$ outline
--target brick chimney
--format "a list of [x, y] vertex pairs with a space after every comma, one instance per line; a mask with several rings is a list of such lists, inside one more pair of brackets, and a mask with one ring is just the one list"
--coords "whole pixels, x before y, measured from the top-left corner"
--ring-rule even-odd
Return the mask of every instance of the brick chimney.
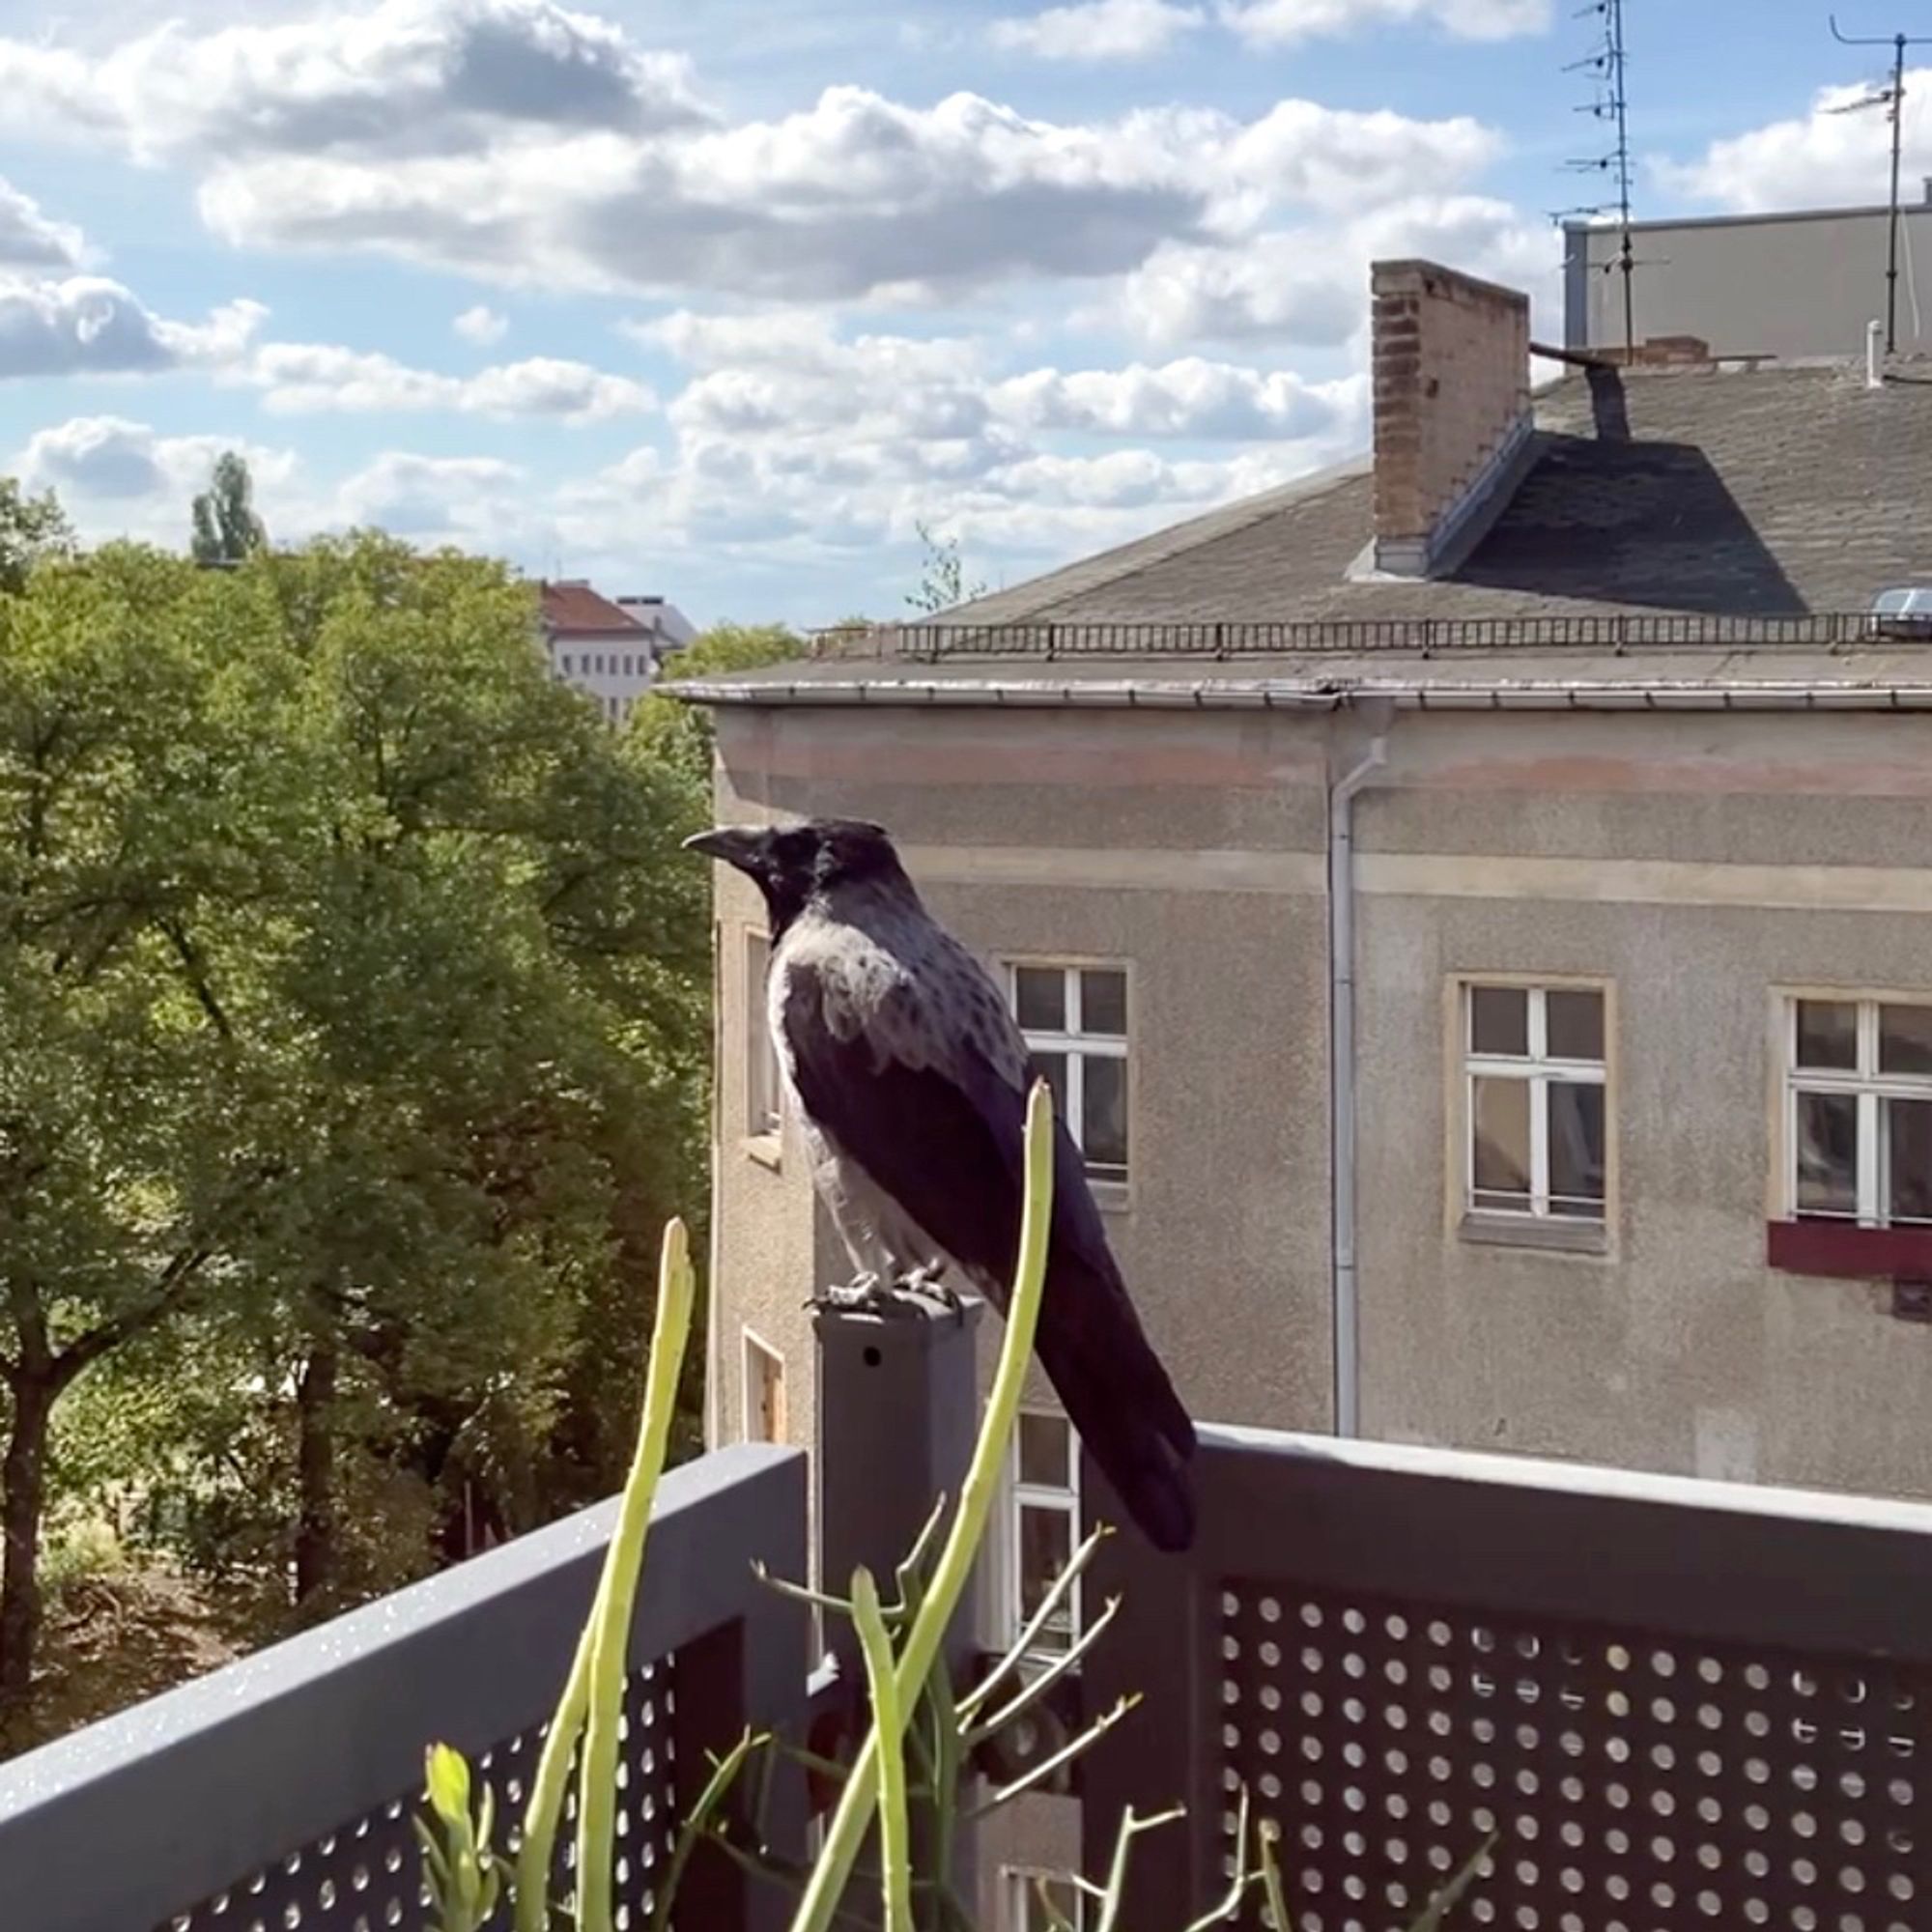
[[1506, 504], [1530, 459], [1532, 420], [1529, 387], [1529, 304], [1527, 297], [1423, 260], [1374, 263], [1372, 323], [1374, 403], [1374, 569], [1381, 574], [1419, 579], [1445, 574], [1464, 556]]

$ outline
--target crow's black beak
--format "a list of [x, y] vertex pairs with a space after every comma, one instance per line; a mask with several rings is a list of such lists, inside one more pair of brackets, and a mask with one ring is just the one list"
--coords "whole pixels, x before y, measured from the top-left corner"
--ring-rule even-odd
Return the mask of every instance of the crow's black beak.
[[768, 850], [769, 835], [763, 828], [746, 826], [720, 826], [693, 836], [683, 841], [683, 848], [721, 861], [742, 870], [750, 870]]

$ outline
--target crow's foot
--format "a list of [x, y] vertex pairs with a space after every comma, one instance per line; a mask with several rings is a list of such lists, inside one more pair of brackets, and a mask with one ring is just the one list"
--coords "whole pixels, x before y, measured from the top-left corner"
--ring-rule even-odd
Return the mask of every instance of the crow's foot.
[[958, 1294], [940, 1279], [940, 1270], [935, 1264], [924, 1264], [889, 1281], [867, 1270], [847, 1284], [828, 1286], [810, 1297], [805, 1306], [819, 1311], [872, 1314], [883, 1320], [909, 1319], [929, 1314], [935, 1306], [963, 1320], [963, 1305]]

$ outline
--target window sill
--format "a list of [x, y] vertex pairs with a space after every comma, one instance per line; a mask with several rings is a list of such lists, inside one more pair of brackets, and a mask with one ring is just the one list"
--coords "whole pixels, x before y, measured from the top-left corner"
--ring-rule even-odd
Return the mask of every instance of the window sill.
[[1095, 1205], [1104, 1213], [1124, 1213], [1130, 1211], [1132, 1205], [1131, 1182], [1089, 1180], [1089, 1188]]
[[1873, 1228], [1830, 1221], [1788, 1220], [1767, 1223], [1767, 1263], [1772, 1267], [1792, 1273], [1838, 1279], [1932, 1278], [1932, 1228]]
[[781, 1149], [781, 1136], [776, 1133], [747, 1137], [741, 1140], [741, 1149], [750, 1159], [773, 1172], [781, 1172], [782, 1167]]
[[1462, 1239], [1474, 1244], [1520, 1248], [1539, 1251], [1598, 1256], [1609, 1253], [1608, 1228], [1602, 1222], [1471, 1212], [1465, 1212], [1457, 1231]]

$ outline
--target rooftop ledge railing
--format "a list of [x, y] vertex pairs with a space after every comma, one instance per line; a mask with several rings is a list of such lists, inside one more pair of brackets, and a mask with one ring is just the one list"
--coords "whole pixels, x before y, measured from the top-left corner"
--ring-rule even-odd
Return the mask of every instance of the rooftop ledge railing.
[[[1179, 1927], [1221, 1889], [1241, 1791], [1279, 1833], [1295, 1932], [1382, 1932], [1411, 1923], [1434, 1890], [1492, 1837], [1491, 1862], [1450, 1923], [1565, 1932], [1782, 1926], [1817, 1932], [1921, 1932], [1932, 1920], [1932, 1507], [1303, 1435], [1211, 1427], [1197, 1452], [1200, 1537], [1187, 1557], [1161, 1558], [1126, 1532], [1106, 1540], [1082, 1596], [1123, 1605], [1087, 1660], [1072, 1703], [1041, 1714], [1039, 1751], [1126, 1692], [1142, 1701], [1081, 1763], [1076, 1798], [1090, 1861], [1109, 1856], [1123, 1806], [1188, 1815], [1140, 1842], [1132, 1902], [1135, 1926]], [[420, 1876], [409, 1828], [430, 1739], [464, 1747], [513, 1818], [590, 1595], [611, 1511], [583, 1513], [0, 1768], [0, 1924], [27, 1932], [423, 1927]], [[753, 1577], [806, 1574], [807, 1459], [795, 1450], [740, 1445], [675, 1470], [661, 1491], [634, 1628], [619, 1902], [639, 1927], [705, 1757], [750, 1725], [778, 1725], [832, 1750], [809, 1610]], [[977, 1408], [972, 1325], [838, 1317], [821, 1324], [812, 1521], [825, 1576], [888, 1567], [962, 1466]], [[789, 1918], [783, 1895], [700, 1855], [678, 1894], [680, 1928], [776, 1932]], [[1092, 1467], [1082, 1477], [1088, 1517], [1120, 1520]], [[809, 1799], [801, 1780], [784, 1828], [801, 1846]]]
[[1163, 658], [1211, 660], [1315, 655], [1552, 650], [1589, 650], [1612, 653], [1671, 648], [1804, 648], [1838, 650], [1932, 639], [1932, 622], [1856, 612], [1761, 615], [1657, 612], [1641, 614], [1171, 622], [1036, 621], [980, 624], [936, 620], [915, 624], [838, 627], [817, 634], [818, 653], [824, 657], [912, 662]]

